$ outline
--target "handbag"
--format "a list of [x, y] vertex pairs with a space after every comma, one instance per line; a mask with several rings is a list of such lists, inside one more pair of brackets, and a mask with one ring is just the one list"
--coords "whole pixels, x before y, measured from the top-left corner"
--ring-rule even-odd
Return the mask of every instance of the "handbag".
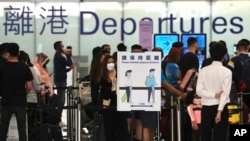
[[104, 128], [103, 115], [101, 112], [97, 111], [98, 112], [95, 112], [93, 121], [92, 136], [92, 141], [106, 141], [105, 130]]
[[195, 89], [196, 87], [197, 80], [198, 76], [198, 73], [195, 69], [191, 68], [193, 69], [189, 69], [186, 73], [181, 82], [179, 86], [181, 90], [185, 92], [189, 92]]

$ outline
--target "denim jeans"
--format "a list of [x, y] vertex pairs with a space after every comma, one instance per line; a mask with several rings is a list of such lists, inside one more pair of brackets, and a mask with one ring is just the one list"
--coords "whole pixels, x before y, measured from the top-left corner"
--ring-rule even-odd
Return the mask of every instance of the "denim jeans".
[[[57, 88], [58, 88], [57, 91], [58, 99], [58, 103], [60, 107], [63, 107], [65, 103], [65, 87], [67, 86], [66, 82], [54, 82]], [[62, 111], [61, 112], [62, 114]]]
[[2, 122], [0, 126], [0, 141], [6, 141], [8, 131], [9, 127], [10, 121], [12, 114], [15, 114], [17, 122], [18, 131], [19, 137], [19, 141], [27, 141], [26, 126], [26, 107], [22, 107], [18, 106], [8, 107], [4, 106], [3, 105], [1, 115], [2, 113], [2, 118], [1, 120]]

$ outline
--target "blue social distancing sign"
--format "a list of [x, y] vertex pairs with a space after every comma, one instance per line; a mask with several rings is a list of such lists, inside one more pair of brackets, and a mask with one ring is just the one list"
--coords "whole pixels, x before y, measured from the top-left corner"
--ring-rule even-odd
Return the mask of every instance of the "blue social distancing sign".
[[230, 136], [230, 141], [249, 141], [250, 137], [250, 123], [249, 125], [247, 124], [245, 125], [230, 125], [230, 133], [229, 138]]

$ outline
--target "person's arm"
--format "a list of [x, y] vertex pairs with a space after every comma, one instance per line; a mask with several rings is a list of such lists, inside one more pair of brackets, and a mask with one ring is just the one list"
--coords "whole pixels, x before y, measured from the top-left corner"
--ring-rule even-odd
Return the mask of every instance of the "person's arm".
[[[218, 111], [220, 110], [222, 111], [227, 103], [230, 93], [232, 82], [232, 75], [231, 71], [228, 71], [226, 76], [224, 77], [222, 86], [222, 90], [223, 92], [221, 94], [219, 101]], [[224, 73], [226, 73], [225, 71]]]
[[26, 94], [28, 94], [32, 88], [33, 86], [32, 87], [33, 76], [31, 70], [28, 66], [25, 66], [25, 71], [26, 73], [25, 82], [26, 80], [25, 85]]
[[34, 78], [33, 83], [33, 87], [35, 91], [39, 91], [40, 90], [39, 86], [42, 81], [41, 75], [38, 69], [36, 69], [38, 68], [34, 66], [33, 68], [32, 66], [33, 71], [32, 69], [33, 80]]
[[26, 94], [28, 94], [32, 88], [32, 81], [26, 81], [25, 87], [26, 89]]
[[188, 93], [184, 93], [180, 91], [174, 87], [170, 84], [165, 81], [164, 80], [161, 84], [164, 89], [166, 89], [171, 93], [175, 94], [176, 96], [180, 96], [181, 98], [185, 98], [187, 94]]
[[198, 95], [203, 98], [213, 99], [216, 98], [217, 95], [221, 93], [211, 92], [210, 92], [204, 89], [204, 84], [203, 86], [205, 79], [205, 77], [203, 77], [203, 73], [201, 70], [200, 73], [199, 72], [198, 77], [196, 89], [197, 95]]
[[74, 65], [72, 60], [70, 56], [69, 58], [67, 55], [66, 65], [70, 68], [67, 68], [67, 72], [68, 72], [75, 67], [74, 66]]
[[100, 87], [101, 91], [100, 92], [102, 100], [102, 105], [107, 106], [109, 106], [111, 101], [111, 89], [112, 85], [110, 85], [110, 84], [107, 80], [103, 79], [101, 79], [100, 82]]
[[161, 85], [163, 88], [168, 90], [169, 92], [181, 97], [181, 98], [185, 98], [187, 94], [188, 93], [184, 93], [180, 91], [170, 84], [168, 83], [164, 75], [163, 71], [161, 71]]

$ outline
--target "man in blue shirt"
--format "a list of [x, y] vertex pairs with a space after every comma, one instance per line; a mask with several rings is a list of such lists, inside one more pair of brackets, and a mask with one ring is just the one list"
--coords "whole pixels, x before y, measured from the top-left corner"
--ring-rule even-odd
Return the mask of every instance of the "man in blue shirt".
[[[70, 54], [69, 54], [65, 51], [64, 46], [62, 41], [58, 41], [54, 43], [54, 48], [56, 52], [55, 51], [53, 63], [54, 65], [54, 84], [56, 85], [57, 89], [57, 93], [59, 102], [59, 106], [62, 107], [64, 106], [65, 102], [65, 89], [67, 85], [67, 72], [69, 72], [74, 66], [74, 65], [71, 58]], [[61, 112], [62, 114], [62, 111]]]

